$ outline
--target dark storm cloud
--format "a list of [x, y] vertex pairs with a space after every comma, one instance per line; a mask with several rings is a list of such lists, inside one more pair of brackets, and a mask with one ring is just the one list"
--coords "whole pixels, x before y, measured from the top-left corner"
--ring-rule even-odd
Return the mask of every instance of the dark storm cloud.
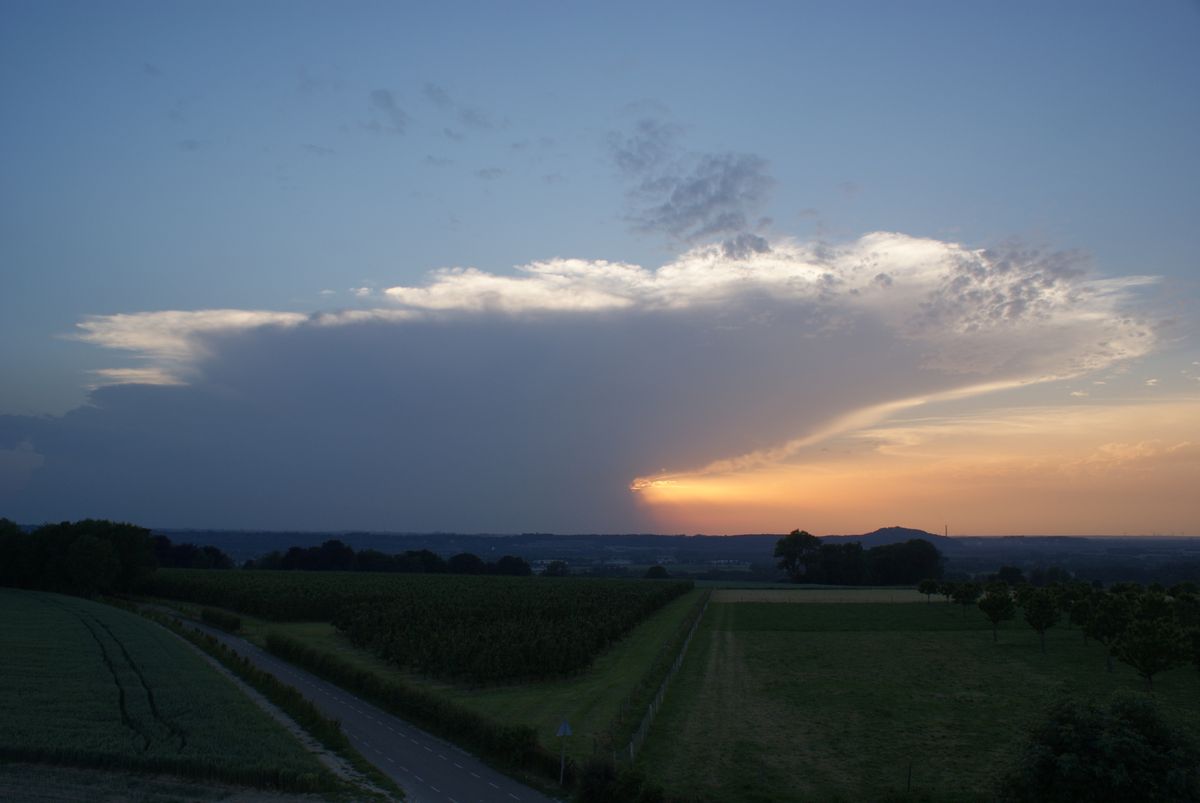
[[[796, 354], [810, 315], [783, 307], [773, 326], [714, 326], [711, 314], [551, 316], [539, 320], [486, 316], [437, 321], [274, 328], [206, 338], [207, 356], [194, 383], [187, 386], [120, 385], [94, 391], [90, 404], [57, 419], [0, 418], [0, 450], [28, 442], [44, 461], [19, 493], [0, 498], [8, 515], [25, 521], [100, 516], [157, 524], [326, 528], [501, 530], [630, 530], [643, 526], [627, 486], [635, 476], [788, 437], [810, 420], [834, 413], [847, 391], [867, 401], [907, 380], [893, 358], [866, 361], [857, 380], [813, 386], [808, 377], [829, 375], [840, 358], [826, 348]], [[750, 313], [732, 304], [721, 317], [728, 322]], [[730, 419], [755, 422], [753, 434]]]

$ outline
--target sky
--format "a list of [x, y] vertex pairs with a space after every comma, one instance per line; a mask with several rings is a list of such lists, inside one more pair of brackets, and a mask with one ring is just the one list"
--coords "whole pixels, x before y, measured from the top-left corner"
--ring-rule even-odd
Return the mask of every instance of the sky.
[[0, 514], [28, 523], [94, 516], [160, 527], [473, 532], [855, 533], [896, 524], [955, 534], [1200, 534], [1200, 102], [1200, 5], [1191, 2], [635, 3], [30, 2], [10, 0], [0, 8]]

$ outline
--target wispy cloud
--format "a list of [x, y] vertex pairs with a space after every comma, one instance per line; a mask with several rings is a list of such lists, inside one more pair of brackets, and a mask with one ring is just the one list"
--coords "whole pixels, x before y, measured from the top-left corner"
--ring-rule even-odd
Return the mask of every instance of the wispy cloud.
[[610, 153], [616, 167], [632, 184], [629, 195], [633, 209], [628, 218], [636, 230], [662, 233], [683, 242], [695, 242], [716, 237], [740, 234], [751, 227], [750, 215], [764, 203], [774, 183], [767, 170], [767, 161], [758, 155], [730, 152], [708, 153], [687, 153], [680, 148], [681, 128], [667, 121], [655, 118], [642, 118], [630, 132], [611, 134], [609, 138]]
[[454, 100], [446, 89], [436, 84], [426, 83], [423, 88], [422, 93], [426, 100], [439, 110], [451, 115], [461, 125], [467, 128], [478, 130], [489, 130], [497, 127], [491, 115], [478, 107], [459, 103]]
[[368, 103], [372, 116], [366, 127], [372, 130], [397, 134], [404, 134], [410, 122], [410, 118], [406, 111], [402, 108], [393, 92], [387, 89], [376, 89], [369, 92]]

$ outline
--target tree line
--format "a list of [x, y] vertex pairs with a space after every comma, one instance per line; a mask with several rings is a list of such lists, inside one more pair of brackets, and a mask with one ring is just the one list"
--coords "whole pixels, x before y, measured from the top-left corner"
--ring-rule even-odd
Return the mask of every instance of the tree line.
[[486, 561], [472, 553], [459, 553], [447, 559], [428, 549], [410, 550], [395, 554], [389, 554], [373, 549], [356, 550], [337, 539], [330, 539], [318, 546], [304, 547], [293, 546], [285, 552], [276, 550], [256, 559], [246, 560], [243, 569], [278, 570], [390, 572], [402, 573], [526, 576], [532, 574], [532, 567], [522, 558], [507, 554], [494, 561]]
[[934, 545], [922, 539], [913, 539], [900, 543], [879, 546], [864, 550], [861, 543], [855, 542], [840, 544], [822, 543], [819, 538], [801, 530], [794, 530], [776, 542], [774, 553], [778, 566], [792, 582], [840, 585], [911, 585], [927, 577], [940, 577], [942, 573], [942, 556]]
[[229, 569], [234, 565], [229, 556], [213, 546], [199, 546], [189, 543], [175, 544], [165, 535], [152, 535], [150, 530], [133, 524], [94, 519], [46, 524], [27, 532], [10, 520], [0, 517], [0, 585], [45, 590], [84, 596], [135, 591], [157, 568], [188, 568]]

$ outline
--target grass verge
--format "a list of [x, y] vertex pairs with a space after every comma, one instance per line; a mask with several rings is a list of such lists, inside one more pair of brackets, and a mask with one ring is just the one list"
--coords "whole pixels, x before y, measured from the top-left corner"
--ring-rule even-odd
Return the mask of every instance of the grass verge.
[[[352, 745], [338, 722], [325, 716], [295, 688], [280, 681], [271, 674], [257, 668], [245, 658], [235, 653], [211, 636], [192, 629], [172, 618], [152, 611], [143, 611], [142, 614], [168, 628], [212, 657], [286, 713], [327, 749], [341, 757], [375, 786], [385, 790], [398, 800], [405, 797], [403, 790], [362, 756]], [[378, 797], [369, 790], [357, 789], [354, 794]]]

